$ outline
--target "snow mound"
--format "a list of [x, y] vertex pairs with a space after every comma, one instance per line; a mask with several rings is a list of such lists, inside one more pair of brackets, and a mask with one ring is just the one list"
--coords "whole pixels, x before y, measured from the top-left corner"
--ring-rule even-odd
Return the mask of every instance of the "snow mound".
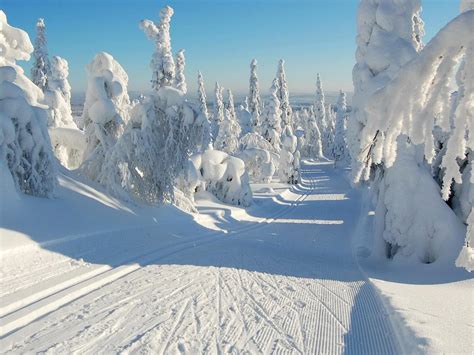
[[201, 154], [193, 155], [190, 159], [195, 170], [195, 174], [190, 175], [197, 178], [196, 185], [199, 181], [202, 189], [210, 192], [223, 202], [236, 205], [249, 206], [252, 202], [252, 194], [249, 183], [249, 178], [245, 168], [245, 163], [240, 159], [217, 150], [207, 150]]

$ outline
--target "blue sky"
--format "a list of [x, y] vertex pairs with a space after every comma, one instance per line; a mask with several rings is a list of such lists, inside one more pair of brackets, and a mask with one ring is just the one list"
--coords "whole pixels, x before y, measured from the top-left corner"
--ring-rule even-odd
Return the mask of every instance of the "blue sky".
[[[168, 3], [175, 9], [171, 30], [173, 52], [184, 47], [186, 56], [186, 75], [190, 92], [196, 91], [196, 79], [198, 69], [203, 73], [208, 92], [212, 91], [215, 80], [239, 94], [245, 93], [248, 89], [249, 63], [252, 58], [258, 58], [261, 90], [266, 93], [275, 74], [278, 59], [285, 58], [290, 91], [294, 93], [310, 93], [314, 91], [316, 73], [320, 72], [326, 90], [333, 91], [341, 88], [347, 91], [352, 89], [351, 73], [354, 62], [357, 0], [186, 0], [172, 1], [150, 0], [1, 0], [0, 8], [6, 12], [10, 24], [26, 30], [34, 41], [36, 18], [43, 17], [46, 21], [50, 55], [60, 55], [70, 62], [70, 81], [74, 92], [84, 91], [86, 84], [85, 66], [98, 51], [110, 52], [122, 65], [130, 76], [129, 90], [148, 91], [151, 74], [149, 63], [154, 46], [138, 27], [138, 22], [145, 18], [157, 21], [160, 8]], [[429, 40], [433, 35], [458, 13], [459, 0], [423, 0], [423, 17], [427, 34], [424, 41]], [[22, 63], [23, 67], [29, 71], [30, 63]]]

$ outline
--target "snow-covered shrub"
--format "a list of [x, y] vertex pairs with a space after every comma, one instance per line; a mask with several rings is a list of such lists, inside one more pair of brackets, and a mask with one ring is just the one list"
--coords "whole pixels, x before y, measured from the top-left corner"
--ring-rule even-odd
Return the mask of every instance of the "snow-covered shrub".
[[249, 178], [245, 168], [245, 164], [241, 159], [229, 155], [224, 152], [216, 150], [208, 150], [200, 154], [196, 154], [190, 158], [196, 170], [199, 174], [205, 190], [210, 192], [223, 202], [236, 205], [249, 206], [252, 202], [252, 194], [249, 183]]
[[52, 195], [57, 184], [55, 164], [50, 141], [47, 130], [47, 114], [46, 107], [40, 104], [44, 99], [42, 91], [25, 76], [21, 67], [16, 64], [16, 60], [28, 60], [34, 49], [27, 34], [22, 30], [8, 25], [5, 13], [0, 9], [0, 164], [2, 169], [7, 168], [17, 189], [24, 193], [36, 196], [47, 197]]
[[83, 113], [82, 117], [86, 139], [87, 146], [84, 155], [84, 161], [82, 168], [85, 174], [93, 180], [97, 179], [107, 153], [115, 144], [123, 129], [123, 125], [128, 121], [130, 106], [130, 101], [127, 90], [128, 81], [128, 77], [126, 73], [119, 63], [108, 53], [102, 52], [95, 56], [91, 63], [87, 65], [86, 69], [88, 76], [88, 81]]
[[115, 145], [107, 154], [98, 179], [100, 183], [107, 187], [111, 193], [119, 197], [127, 199], [131, 195], [134, 199], [153, 204], [175, 201], [175, 187], [177, 178], [184, 168], [189, 154], [194, 151], [199, 139], [196, 135], [191, 134], [196, 128], [202, 115], [190, 104], [186, 101], [183, 93], [179, 90], [165, 85], [154, 94], [133, 107], [130, 120], [125, 128], [124, 132]]
[[249, 84], [248, 109], [252, 116], [252, 120], [253, 132], [257, 132], [259, 130], [260, 122], [260, 117], [262, 110], [262, 105], [260, 95], [258, 78], [257, 73], [257, 60], [253, 59], [251, 62], [250, 67], [251, 70]]
[[237, 156], [245, 162], [245, 166], [250, 178], [252, 182], [265, 183], [270, 182], [279, 164], [279, 155], [273, 146], [265, 139], [260, 135], [256, 133], [248, 133], [241, 138], [240, 143], [240, 150]]
[[278, 151], [280, 149], [281, 141], [280, 143], [281, 127], [281, 117], [280, 102], [277, 96], [279, 88], [278, 85], [278, 80], [274, 78], [270, 92], [271, 96], [267, 104], [266, 103], [264, 114], [262, 115], [260, 132], [265, 139]]
[[175, 65], [172, 53], [170, 33], [170, 24], [174, 11], [170, 6], [166, 6], [160, 10], [160, 22], [157, 24], [150, 20], [143, 20], [140, 22], [140, 26], [143, 30], [150, 40], [154, 41], [156, 46], [150, 65], [153, 73], [152, 80], [152, 88], [156, 91], [163, 86], [172, 86], [175, 78]]
[[179, 50], [176, 56], [176, 73], [174, 81], [174, 86], [185, 94], [187, 93], [187, 86], [184, 72], [185, 68], [185, 62], [184, 49], [180, 49], [182, 50]]
[[48, 55], [47, 43], [46, 30], [44, 19], [39, 18], [36, 24], [36, 30], [37, 34], [36, 36], [33, 55], [34, 59], [33, 65], [31, 69], [31, 79], [44, 93], [48, 88], [48, 82], [51, 75], [51, 70], [50, 63]]
[[345, 129], [346, 125], [347, 107], [346, 100], [346, 96], [344, 92], [340, 91], [337, 103], [336, 125], [335, 130], [335, 134], [333, 148], [333, 152], [332, 156], [336, 165], [344, 165], [349, 163], [349, 159], [347, 149], [345, 137], [346, 135]]
[[280, 103], [281, 120], [281, 127], [283, 130], [286, 125], [292, 125], [292, 109], [289, 102], [289, 93], [284, 66], [284, 60], [280, 58], [278, 65], [277, 73], [276, 78], [277, 78], [278, 88], [277, 97]]
[[293, 184], [297, 184], [299, 179], [299, 152], [297, 155], [297, 139], [295, 135], [294, 135], [290, 126], [286, 126], [284, 131], [282, 134], [282, 148], [280, 152], [280, 160], [278, 173], [281, 181], [286, 183]]

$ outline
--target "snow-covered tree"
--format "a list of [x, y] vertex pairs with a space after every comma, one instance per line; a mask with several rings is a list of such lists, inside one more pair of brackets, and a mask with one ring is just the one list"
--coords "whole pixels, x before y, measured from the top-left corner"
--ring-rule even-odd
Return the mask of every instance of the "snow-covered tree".
[[187, 88], [185, 76], [184, 72], [185, 68], [185, 62], [184, 49], [180, 49], [182, 50], [179, 50], [176, 56], [176, 73], [174, 85], [177, 89], [181, 90], [182, 92], [186, 94], [187, 92]]
[[[57, 184], [55, 164], [47, 128], [47, 113], [44, 106], [40, 104], [44, 99], [42, 91], [24, 75], [22, 68], [16, 64], [16, 60], [29, 60], [33, 47], [27, 34], [22, 30], [9, 25], [5, 13], [0, 9], [0, 150], [0, 170], [9, 172], [11, 179], [2, 179], [2, 184], [7, 184], [11, 181], [20, 192], [36, 196], [51, 197]], [[2, 173], [2, 177], [9, 176]]]
[[46, 29], [44, 19], [39, 18], [36, 24], [36, 36], [33, 55], [34, 61], [31, 70], [31, 78], [34, 83], [44, 92], [48, 89], [48, 81], [50, 77], [51, 73], [50, 61], [49, 61], [47, 44]]
[[154, 41], [156, 46], [150, 65], [153, 73], [152, 81], [152, 87], [156, 92], [160, 87], [173, 85], [175, 74], [175, 65], [172, 53], [170, 33], [170, 24], [174, 11], [170, 6], [166, 6], [160, 10], [160, 22], [157, 24], [150, 20], [141, 20], [140, 25], [150, 40]]
[[198, 95], [199, 107], [201, 112], [205, 119], [205, 122], [203, 122], [202, 137], [201, 149], [203, 150], [207, 149], [212, 146], [212, 141], [213, 139], [211, 129], [211, 124], [207, 106], [207, 100], [204, 83], [203, 77], [201, 73], [202, 72], [198, 72]]
[[214, 148], [221, 151], [231, 154], [235, 153], [239, 146], [239, 140], [240, 128], [235, 120], [232, 115], [229, 109], [224, 109], [224, 120], [220, 122], [218, 133], [214, 144]]
[[225, 108], [230, 111], [229, 112], [231, 116], [234, 121], [237, 121], [237, 118], [235, 108], [234, 100], [233, 95], [231, 89], [228, 89], [227, 92], [227, 101], [225, 105]]
[[234, 102], [232, 92], [229, 88], [227, 91], [228, 95], [228, 100], [225, 105], [224, 112], [224, 120], [220, 122], [218, 133], [215, 143], [215, 148], [219, 150], [223, 151], [229, 154], [233, 154], [237, 151], [239, 144], [239, 140], [241, 129], [235, 113]]
[[346, 133], [346, 123], [347, 113], [346, 94], [341, 90], [338, 98], [337, 105], [336, 122], [334, 143], [333, 148], [333, 157], [336, 165], [349, 163], [348, 156], [347, 148], [345, 139]]
[[101, 52], [96, 55], [92, 61], [87, 65], [86, 69], [88, 77], [88, 81], [82, 119], [84, 123], [84, 128], [87, 146], [84, 155], [85, 160], [82, 166], [83, 171], [93, 180], [96, 180], [103, 165], [106, 154], [115, 144], [123, 129], [123, 125], [128, 121], [130, 105], [130, 102], [127, 90], [128, 80], [128, 76], [120, 64], [109, 53]]
[[281, 120], [281, 124], [282, 130], [287, 125], [292, 125], [291, 118], [292, 120], [292, 109], [290, 105], [289, 98], [289, 93], [284, 66], [284, 60], [280, 59], [279, 63], [276, 77], [278, 81], [278, 88], [277, 97], [280, 102]]
[[123, 134], [118, 140], [114, 147], [108, 151], [98, 179], [113, 195], [126, 199], [130, 196], [134, 199], [152, 204], [168, 202], [175, 202], [175, 190], [177, 178], [184, 168], [191, 152], [196, 150], [199, 139], [195, 134], [201, 114], [191, 104], [186, 101], [183, 92], [170, 86], [163, 86], [150, 97], [146, 97], [131, 110], [130, 119], [126, 126]]
[[70, 103], [71, 97], [71, 88], [68, 79], [69, 72], [68, 63], [65, 59], [57, 56], [53, 56], [51, 64], [51, 72], [48, 83], [48, 90], [45, 91], [45, 98], [47, 103], [50, 108], [50, 119], [49, 126], [54, 127], [77, 128], [72, 116], [72, 112]]
[[314, 105], [314, 112], [318, 128], [320, 130], [322, 146], [323, 154], [329, 158], [332, 154], [332, 136], [326, 116], [326, 109], [325, 96], [321, 80], [319, 73], [317, 75], [316, 89], [316, 93]]
[[248, 101], [248, 109], [252, 116], [254, 131], [258, 131], [260, 124], [260, 117], [262, 110], [262, 105], [260, 96], [259, 85], [257, 74], [257, 59], [252, 59], [250, 66], [251, 71], [250, 74], [250, 81]]
[[280, 139], [281, 131], [281, 117], [280, 102], [278, 98], [278, 93], [279, 89], [278, 84], [278, 79], [274, 79], [270, 91], [271, 96], [268, 103], [266, 104], [264, 113], [261, 120], [261, 126], [260, 130], [264, 138], [271, 143], [274, 148], [279, 152], [281, 143]]
[[215, 95], [214, 102], [213, 113], [211, 125], [211, 131], [213, 139], [217, 139], [221, 123], [224, 119], [225, 111], [224, 113], [223, 92], [223, 88], [216, 81], [215, 88], [215, 92], [214, 90]]
[[322, 136], [313, 106], [310, 106], [309, 110], [305, 112], [303, 119], [307, 120], [306, 121], [305, 128], [305, 145], [306, 147], [305, 152], [308, 158], [317, 159], [325, 159], [323, 151]]
[[297, 138], [293, 133], [291, 128], [288, 124], [284, 130], [282, 134], [282, 148], [280, 152], [280, 160], [278, 173], [281, 181], [286, 183], [293, 184], [297, 184], [299, 179], [299, 153], [297, 153]]
[[[350, 144], [356, 181], [372, 179], [373, 190], [377, 193], [376, 224], [376, 241], [379, 253], [391, 257], [415, 257], [423, 262], [431, 263], [440, 260], [452, 260], [462, 244], [462, 225], [450, 208], [442, 201], [438, 186], [431, 176], [431, 169], [427, 168], [434, 158], [434, 148], [433, 129], [435, 124], [450, 134], [443, 159], [444, 174], [450, 175], [462, 184], [463, 180], [458, 160], [469, 158], [466, 154], [473, 146], [470, 134], [474, 120], [472, 113], [474, 76], [472, 58], [473, 43], [470, 39], [474, 17], [474, 11], [463, 13], [449, 23], [424, 47], [421, 42], [422, 22], [419, 18], [420, 4], [414, 0], [399, 1], [363, 1], [359, 10], [359, 27], [357, 63], [354, 69], [355, 96], [353, 102], [353, 114], [350, 120]], [[470, 268], [474, 267], [467, 243], [459, 264]], [[460, 100], [452, 99], [451, 90], [453, 84], [457, 89]], [[449, 178], [442, 188], [450, 190], [451, 182]], [[451, 82], [457, 70], [457, 83]], [[451, 138], [453, 151], [448, 154]], [[470, 60], [469, 65], [462, 65], [463, 60]]]

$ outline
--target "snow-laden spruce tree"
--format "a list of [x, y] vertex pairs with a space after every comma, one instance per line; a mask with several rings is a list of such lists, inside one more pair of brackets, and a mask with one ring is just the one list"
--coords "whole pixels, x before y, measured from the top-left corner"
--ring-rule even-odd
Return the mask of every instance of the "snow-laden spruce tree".
[[31, 70], [31, 78], [34, 83], [44, 92], [48, 89], [48, 81], [51, 74], [51, 69], [48, 54], [46, 30], [44, 19], [38, 18], [36, 25], [36, 36], [33, 55], [34, 61]]
[[225, 108], [230, 111], [229, 112], [233, 120], [237, 122], [237, 118], [234, 101], [233, 95], [231, 89], [227, 89], [227, 101], [225, 104]]
[[291, 128], [288, 124], [284, 130], [282, 134], [281, 139], [282, 147], [280, 153], [280, 160], [278, 172], [281, 181], [285, 183], [292, 184], [297, 184], [299, 179], [299, 154], [297, 151], [297, 138], [293, 133]]
[[96, 55], [92, 61], [86, 68], [88, 79], [86, 94], [82, 118], [84, 125], [85, 137], [87, 146], [84, 153], [84, 162], [82, 165], [83, 172], [92, 180], [97, 180], [107, 152], [114, 146], [118, 138], [123, 131], [123, 126], [129, 119], [130, 101], [127, 90], [128, 80], [128, 76], [120, 64], [109, 53], [101, 52]]
[[123, 134], [118, 140], [113, 149], [109, 150], [99, 177], [99, 182], [108, 188], [110, 192], [116, 196], [126, 199], [131, 198], [152, 204], [170, 202], [176, 202], [175, 188], [177, 183], [177, 178], [182, 171], [191, 152], [196, 150], [199, 138], [192, 133], [198, 130], [201, 113], [185, 100], [185, 96], [181, 91], [169, 86], [163, 86], [151, 96], [145, 98], [131, 110], [130, 119], [126, 126]]
[[341, 90], [338, 97], [336, 118], [335, 135], [333, 149], [333, 156], [335, 165], [344, 165], [350, 163], [349, 159], [346, 142], [346, 127], [347, 111], [346, 94]]
[[71, 95], [71, 87], [68, 80], [69, 70], [67, 61], [59, 56], [53, 56], [51, 63], [51, 73], [48, 82], [48, 90], [45, 91], [45, 98], [46, 102], [50, 108], [50, 119], [49, 126], [52, 127], [77, 128], [72, 116], [71, 103], [70, 105]]
[[219, 130], [214, 144], [214, 148], [221, 151], [231, 154], [235, 153], [238, 149], [239, 145], [239, 140], [240, 128], [237, 123], [237, 122], [232, 116], [230, 110], [226, 108], [224, 111], [224, 120], [220, 122]]
[[155, 42], [155, 52], [153, 53], [150, 65], [153, 73], [152, 80], [152, 88], [157, 91], [161, 86], [170, 86], [173, 84], [175, 76], [175, 65], [171, 48], [170, 27], [171, 18], [175, 12], [170, 6], [166, 6], [160, 10], [160, 22], [157, 24], [150, 20], [143, 20], [140, 22], [140, 26], [148, 37], [151, 40]]
[[187, 93], [187, 86], [184, 72], [185, 68], [185, 62], [184, 49], [180, 49], [176, 55], [176, 73], [174, 81], [174, 86], [185, 94]]
[[[463, 226], [448, 205], [442, 201], [438, 185], [433, 178], [428, 164], [432, 163], [435, 153], [433, 132], [435, 124], [450, 133], [443, 161], [444, 174], [464, 184], [458, 160], [468, 158], [473, 145], [470, 134], [474, 120], [472, 114], [474, 78], [472, 56], [473, 44], [469, 36], [474, 19], [474, 11], [465, 12], [446, 25], [424, 48], [421, 43], [422, 22], [419, 18], [420, 5], [418, 1], [385, 2], [364, 1], [359, 9], [359, 29], [357, 63], [354, 72], [355, 95], [350, 127], [351, 137], [350, 142], [356, 181], [371, 179], [373, 189], [377, 196], [375, 225], [377, 254], [395, 258], [411, 258], [428, 263], [442, 260], [452, 262], [462, 243]], [[469, 243], [467, 243], [457, 264], [473, 268]], [[456, 86], [460, 100], [452, 100], [452, 85]], [[444, 191], [451, 189], [451, 178], [443, 186]], [[451, 80], [457, 72], [456, 84]], [[469, 65], [463, 65], [463, 60], [470, 61]], [[449, 154], [451, 138], [453, 151]], [[473, 186], [469, 178], [466, 186]]]
[[205, 90], [204, 81], [203, 77], [200, 71], [198, 73], [198, 95], [199, 107], [201, 112], [204, 117], [205, 121], [203, 122], [201, 150], [203, 151], [207, 149], [212, 148], [212, 143], [213, 139], [212, 135], [210, 118], [207, 106], [207, 98]]
[[[98, 179], [112, 193], [123, 198], [131, 198], [149, 203], [157, 203], [172, 202], [182, 206], [183, 198], [183, 193], [178, 190], [179, 181], [178, 177], [183, 171], [192, 152], [196, 151], [202, 140], [201, 130], [205, 119], [198, 106], [187, 101], [184, 92], [173, 87], [174, 77], [163, 63], [171, 63], [166, 59], [155, 60], [157, 54], [164, 53], [160, 48], [161, 39], [166, 37], [166, 43], [170, 53], [171, 45], [169, 35], [169, 19], [173, 11], [170, 7], [165, 7], [161, 12], [162, 23], [156, 25], [150, 22], [142, 22], [142, 27], [147, 34], [152, 34], [151, 38], [157, 43], [157, 49], [153, 55], [152, 65], [154, 63], [152, 86], [154, 90], [152, 96], [144, 98], [133, 107], [123, 133], [112, 149], [108, 150], [107, 155]], [[159, 30], [168, 33], [165, 35], [155, 34]]]
[[250, 66], [251, 72], [250, 72], [248, 104], [248, 111], [252, 114], [253, 128], [253, 132], [258, 132], [260, 125], [260, 118], [262, 110], [262, 106], [259, 88], [259, 83], [257, 73], [257, 59], [252, 59]]
[[54, 158], [47, 128], [47, 107], [40, 104], [44, 99], [42, 91], [24, 75], [24, 71], [15, 61], [20, 60], [29, 60], [33, 47], [27, 34], [22, 30], [9, 25], [5, 13], [0, 9], [0, 150], [0, 169], [11, 174], [11, 180], [7, 181], [2, 180], [2, 184], [7, 184], [12, 180], [18, 190], [24, 193], [36, 196], [51, 197], [57, 184]]
[[261, 122], [261, 126], [260, 130], [264, 138], [269, 142], [270, 142], [276, 151], [280, 150], [281, 141], [280, 138], [282, 129], [281, 128], [281, 115], [280, 102], [278, 98], [278, 93], [279, 89], [278, 84], [278, 79], [274, 79], [272, 85], [270, 89], [270, 96], [269, 100], [265, 106], [265, 110], [262, 116]]
[[215, 93], [214, 101], [213, 112], [211, 124], [211, 133], [214, 140], [216, 140], [219, 133], [219, 130], [222, 122], [224, 121], [225, 109], [223, 101], [223, 87], [220, 86], [218, 82], [216, 82], [215, 86], [214, 95]]
[[305, 111], [304, 117], [302, 118], [306, 120], [305, 129], [305, 143], [306, 147], [305, 151], [308, 158], [319, 160], [321, 159], [325, 159], [325, 156], [323, 152], [322, 134], [318, 124], [318, 121], [313, 106], [309, 106], [309, 110]]
[[277, 73], [276, 77], [278, 81], [278, 88], [277, 97], [280, 102], [281, 120], [281, 126], [283, 130], [286, 125], [292, 125], [292, 109], [290, 105], [289, 98], [289, 93], [284, 66], [284, 60], [280, 58], [278, 65]]
[[323, 154], [329, 158], [332, 154], [332, 137], [327, 120], [326, 115], [326, 109], [325, 96], [321, 80], [319, 73], [317, 75], [316, 88], [316, 92], [314, 104], [314, 112], [318, 128], [319, 128], [321, 136]]

